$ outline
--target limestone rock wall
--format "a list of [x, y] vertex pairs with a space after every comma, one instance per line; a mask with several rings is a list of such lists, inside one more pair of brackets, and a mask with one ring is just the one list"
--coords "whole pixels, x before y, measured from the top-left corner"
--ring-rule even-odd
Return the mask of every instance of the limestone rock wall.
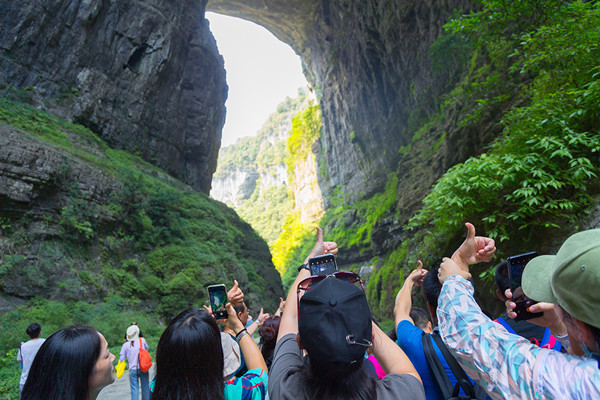
[[139, 155], [203, 192], [209, 193], [212, 173], [215, 169], [225, 112], [224, 104], [227, 96], [224, 65], [204, 15], [206, 1], [196, 0], [173, 1], [59, 0], [43, 0], [33, 2], [11, 1], [2, 3], [0, 15], [0, 83], [34, 90], [45, 108], [89, 127], [114, 147], [122, 148]]
[[456, 9], [470, 9], [472, 2], [464, 0], [396, 0], [392, 1], [366, 0], [307, 1], [291, 0], [284, 2], [221, 0], [210, 0], [207, 6], [210, 10], [251, 20], [264, 26], [285, 42], [289, 43], [302, 58], [307, 75], [320, 97], [324, 128], [322, 139], [322, 149], [329, 174], [328, 179], [321, 178], [321, 184], [326, 194], [332, 187], [343, 185], [347, 193], [355, 197], [366, 197], [382, 188], [386, 173], [395, 169], [399, 160], [398, 148], [411, 140], [411, 123], [421, 122], [436, 110], [434, 99], [442, 94], [449, 77], [434, 75], [429, 54], [430, 45], [442, 31], [442, 27]]

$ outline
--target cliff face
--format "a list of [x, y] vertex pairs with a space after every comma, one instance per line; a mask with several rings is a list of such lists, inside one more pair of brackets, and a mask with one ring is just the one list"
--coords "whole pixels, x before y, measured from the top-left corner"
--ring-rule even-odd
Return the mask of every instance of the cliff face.
[[[225, 111], [226, 87], [223, 63], [204, 17], [205, 9], [251, 20], [267, 28], [301, 55], [307, 75], [319, 97], [323, 117], [322, 158], [327, 165], [328, 176], [320, 178], [325, 194], [341, 184], [352, 198], [366, 197], [382, 189], [386, 172], [396, 168], [399, 159], [398, 148], [410, 142], [414, 126], [422, 123], [436, 111], [435, 98], [444, 91], [450, 78], [447, 74], [433, 74], [429, 48], [455, 9], [468, 9], [472, 3], [466, 0], [344, 1], [289, 0], [282, 2], [227, 0], [168, 2], [156, 0], [123, 3], [105, 0], [46, 0], [23, 4], [13, 1], [5, 5], [0, 21], [0, 71], [2, 82], [21, 88], [32, 87], [48, 109], [87, 126], [96, 132], [112, 146], [127, 149], [206, 193], [210, 190], [211, 175], [215, 169]], [[457, 158], [451, 154], [449, 165]]]
[[360, 198], [381, 189], [387, 172], [395, 169], [399, 159], [398, 149], [411, 141], [413, 125], [420, 123], [435, 111], [435, 98], [445, 91], [450, 77], [446, 74], [435, 75], [432, 71], [432, 61], [429, 55], [429, 47], [442, 31], [442, 27], [455, 9], [467, 9], [473, 6], [466, 0], [431, 1], [294, 1], [267, 3], [260, 1], [210, 0], [207, 6], [208, 10], [245, 18], [264, 26], [285, 42], [289, 43], [302, 58], [308, 77], [321, 97], [320, 102], [323, 118], [322, 149], [329, 176], [319, 182], [327, 194], [336, 185], [343, 185], [351, 197]]
[[139, 301], [141, 306], [169, 318], [190, 305], [199, 306], [206, 296], [206, 285], [223, 282], [229, 287], [236, 278], [245, 291], [249, 307], [256, 310], [260, 307], [276, 308], [279, 297], [283, 295], [280, 276], [275, 269], [266, 243], [230, 209], [126, 152], [113, 150], [83, 127], [65, 123], [37, 110], [0, 98], [0, 195], [0, 312], [33, 297], [66, 300], [103, 301], [108, 295]]
[[45, 0], [33, 2], [4, 2], [0, 16], [0, 82], [20, 88], [32, 88], [44, 108], [89, 127], [112, 146], [137, 154], [199, 190], [208, 193], [212, 174], [215, 169], [225, 112], [224, 105], [227, 94], [224, 66], [204, 15], [205, 1], [193, 0], [170, 2], [157, 0], [122, 2], [106, 0]]
[[[218, 167], [213, 177], [211, 192], [211, 197], [234, 207], [241, 217], [251, 224], [256, 231], [271, 244], [279, 236], [287, 213], [292, 207], [303, 215], [309, 210], [297, 201], [314, 202], [313, 198], [301, 200], [316, 193], [307, 192], [305, 187], [299, 183], [289, 187], [288, 168], [286, 164], [288, 138], [292, 129], [292, 121], [296, 115], [309, 105], [309, 99], [305, 89], [300, 89], [298, 97], [292, 99], [288, 97], [278, 105], [277, 110], [269, 116], [256, 136], [239, 139], [235, 144], [221, 149]], [[313, 162], [307, 164], [312, 168], [312, 175], [306, 175], [306, 171], [299, 167], [297, 174], [306, 178], [310, 187], [318, 187], [314, 153], [306, 156]], [[318, 198], [322, 197], [317, 189]]]

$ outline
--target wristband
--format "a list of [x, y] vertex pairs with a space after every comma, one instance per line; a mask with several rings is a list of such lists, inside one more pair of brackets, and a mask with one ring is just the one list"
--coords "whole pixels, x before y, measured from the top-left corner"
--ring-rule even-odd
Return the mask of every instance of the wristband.
[[257, 326], [260, 327], [261, 326], [261, 322], [257, 319], [258, 320], [253, 321], [256, 322]]
[[244, 328], [244, 329], [237, 333], [236, 335], [236, 339], [238, 342], [246, 335], [248, 335], [248, 332], [246, 328]]
[[299, 273], [302, 269], [306, 269], [309, 270], [309, 265], [307, 264], [303, 264], [298, 267], [298, 271]]
[[555, 334], [555, 337], [560, 344], [566, 349], [568, 349], [570, 346], [570, 339], [568, 333], [563, 336], [556, 336]]

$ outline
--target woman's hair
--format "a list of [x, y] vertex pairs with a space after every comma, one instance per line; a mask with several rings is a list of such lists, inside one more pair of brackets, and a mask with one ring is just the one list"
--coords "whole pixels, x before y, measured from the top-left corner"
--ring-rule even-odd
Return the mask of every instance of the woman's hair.
[[101, 349], [101, 340], [97, 330], [91, 327], [79, 326], [73, 326], [54, 333], [41, 346], [34, 360], [22, 393], [21, 400], [62, 400], [66, 399], [81, 400], [86, 400], [89, 392], [89, 379], [95, 364], [100, 355]]
[[204, 310], [189, 309], [175, 316], [163, 333], [158, 343], [156, 355], [156, 365], [157, 371], [154, 391], [152, 395], [152, 400], [181, 400], [224, 399], [223, 369], [224, 365], [220, 333], [214, 318]]
[[259, 345], [262, 354], [265, 360], [273, 355], [277, 340], [277, 337], [281, 318], [278, 316], [272, 316], [265, 319], [263, 323], [260, 327], [258, 332], [260, 336]]
[[329, 366], [321, 369], [318, 364], [305, 365], [303, 372], [305, 391], [310, 399], [347, 400], [373, 400], [377, 399], [376, 386], [375, 380], [366, 373], [363, 366], [363, 361], [362, 359], [354, 363], [347, 363], [339, 362], [333, 367]]

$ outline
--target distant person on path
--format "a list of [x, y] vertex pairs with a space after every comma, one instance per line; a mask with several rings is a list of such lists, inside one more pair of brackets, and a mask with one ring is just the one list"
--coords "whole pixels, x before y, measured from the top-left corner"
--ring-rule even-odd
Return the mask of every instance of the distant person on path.
[[114, 382], [115, 376], [113, 363], [116, 357], [109, 352], [107, 340], [93, 327], [74, 326], [59, 331], [50, 336], [41, 346], [33, 362], [21, 396], [21, 400], [95, 400], [102, 389]]
[[141, 390], [142, 400], [149, 400], [150, 395], [149, 386], [149, 372], [142, 372], [139, 368], [139, 363], [138, 358], [141, 346], [148, 351], [149, 349], [145, 339], [140, 337], [140, 328], [136, 325], [131, 325], [127, 330], [127, 342], [123, 344], [120, 353], [120, 360], [123, 361], [127, 359], [128, 363], [130, 383], [131, 393], [131, 400], [139, 400], [140, 382], [141, 384]]
[[41, 326], [37, 323], [32, 323], [26, 330], [27, 335], [30, 337], [30, 340], [21, 344], [17, 355], [17, 359], [21, 365], [22, 371], [19, 386], [20, 394], [27, 380], [30, 369], [34, 359], [39, 349], [46, 339], [40, 339], [41, 333]]
[[[128, 333], [125, 333], [124, 338], [124, 343], [128, 341], [127, 334]], [[141, 337], [143, 338], [144, 336], [141, 330], [141, 328], [139, 332], [139, 337]], [[133, 325], [138, 326], [139, 329], [138, 323], [134, 321], [130, 324]]]

